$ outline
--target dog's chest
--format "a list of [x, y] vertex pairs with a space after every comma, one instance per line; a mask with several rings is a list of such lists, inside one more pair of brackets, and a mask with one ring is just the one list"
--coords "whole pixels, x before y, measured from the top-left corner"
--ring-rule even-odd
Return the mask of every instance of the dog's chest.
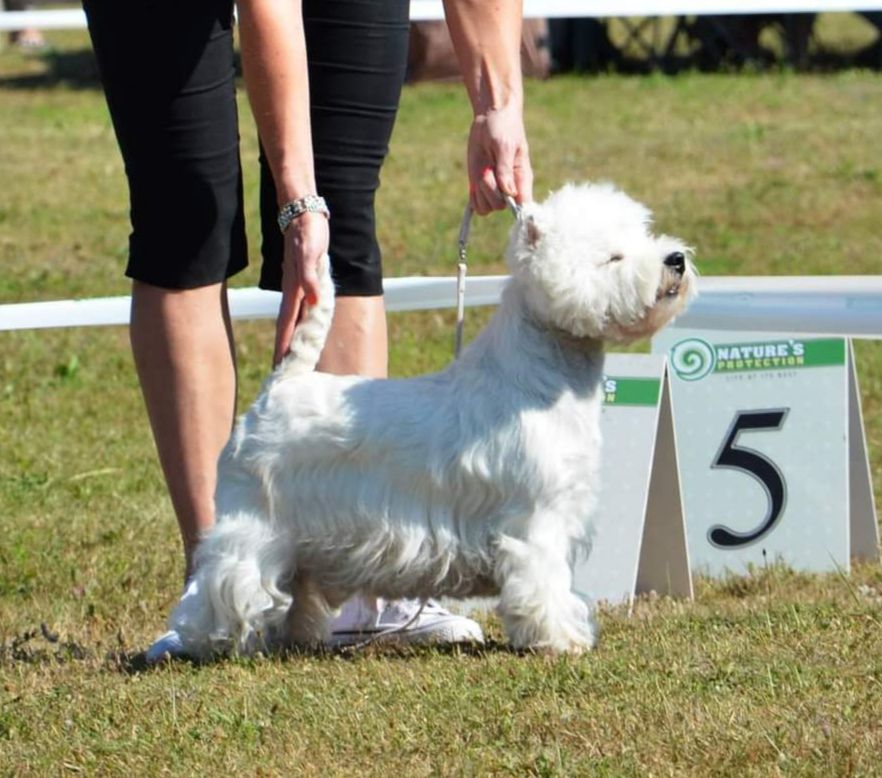
[[526, 413], [523, 419], [524, 450], [530, 465], [545, 483], [547, 488], [568, 489], [575, 483], [584, 483], [592, 481], [599, 461], [601, 438], [599, 426], [599, 400], [595, 395], [587, 398], [566, 394], [551, 407], [545, 410]]

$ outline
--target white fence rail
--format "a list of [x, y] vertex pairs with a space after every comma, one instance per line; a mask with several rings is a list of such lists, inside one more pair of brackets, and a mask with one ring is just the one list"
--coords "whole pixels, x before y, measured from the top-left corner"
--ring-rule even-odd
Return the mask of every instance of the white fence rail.
[[[524, 0], [524, 14], [528, 17], [557, 18], [576, 17], [635, 17], [778, 13], [841, 12], [873, 11], [882, 9], [882, 0]], [[81, 9], [61, 9], [0, 12], [0, 32], [27, 28], [52, 29], [77, 29], [86, 27], [85, 15]], [[443, 19], [442, 0], [411, 0], [411, 18], [415, 21]]]
[[[714, 329], [829, 334], [882, 340], [882, 276], [818, 276], [814, 277], [707, 277], [700, 280], [701, 294], [677, 321], [675, 326]], [[0, 331], [13, 330], [129, 324], [130, 297], [116, 297], [0, 305]], [[411, 277], [386, 279], [386, 303], [389, 311], [423, 310], [453, 307], [455, 302], [455, 279], [443, 277]], [[278, 311], [280, 294], [253, 288], [230, 290], [231, 313], [234, 319], [274, 318]], [[466, 284], [466, 304], [470, 306], [497, 304], [506, 276], [471, 277]]]

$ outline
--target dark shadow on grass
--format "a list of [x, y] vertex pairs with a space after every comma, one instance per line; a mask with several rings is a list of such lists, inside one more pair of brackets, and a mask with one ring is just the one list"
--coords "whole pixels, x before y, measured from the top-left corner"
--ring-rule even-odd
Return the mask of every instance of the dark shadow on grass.
[[[207, 660], [197, 660], [187, 657], [166, 657], [157, 663], [147, 663], [145, 650], [132, 651], [124, 650], [104, 652], [102, 663], [107, 671], [126, 675], [135, 675], [177, 665], [204, 668], [231, 663], [258, 666], [267, 662], [295, 662], [305, 659], [334, 662], [363, 660], [408, 661], [440, 656], [480, 659], [493, 655], [504, 654], [521, 657], [542, 656], [554, 656], [554, 652], [543, 650], [515, 649], [506, 642], [489, 638], [483, 644], [468, 642], [413, 645], [391, 642], [378, 642], [326, 648], [284, 648], [254, 657], [218, 657]], [[50, 630], [44, 622], [38, 628], [27, 630], [16, 636], [8, 643], [0, 641], [0, 668], [16, 665], [32, 665], [81, 663], [98, 660], [102, 655], [98, 646], [92, 648], [70, 639], [64, 640]]]
[[[63, 87], [74, 89], [101, 89], [102, 87], [97, 61], [91, 46], [76, 50], [58, 50], [50, 49], [31, 55], [41, 61], [44, 67], [43, 72], [0, 76], [0, 88], [30, 90]], [[241, 78], [241, 65], [238, 49], [235, 53], [235, 67], [237, 78]]]
[[65, 87], [76, 89], [100, 89], [101, 85], [97, 62], [90, 47], [78, 50], [68, 50], [60, 51], [49, 49], [34, 56], [42, 61], [44, 68], [42, 72], [11, 75], [0, 77], [0, 88], [31, 90], [41, 88]]
[[155, 664], [147, 664], [145, 651], [133, 653], [121, 652], [110, 654], [106, 658], [108, 669], [129, 675], [153, 671], [178, 664], [198, 668], [216, 667], [231, 662], [248, 665], [258, 666], [266, 662], [296, 662], [301, 659], [328, 661], [374, 659], [388, 661], [405, 661], [438, 656], [457, 658], [466, 657], [478, 659], [495, 654], [508, 654], [514, 656], [540, 656], [541, 652], [514, 649], [505, 642], [488, 640], [484, 644], [468, 643], [425, 645], [375, 644], [360, 648], [352, 646], [339, 648], [317, 649], [287, 649], [251, 658], [236, 658], [220, 657], [210, 660], [200, 661], [185, 657], [166, 658]]

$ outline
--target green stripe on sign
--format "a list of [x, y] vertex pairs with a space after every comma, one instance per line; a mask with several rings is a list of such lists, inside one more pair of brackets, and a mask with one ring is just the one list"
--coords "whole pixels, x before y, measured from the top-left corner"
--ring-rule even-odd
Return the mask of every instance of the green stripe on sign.
[[661, 380], [656, 378], [626, 378], [607, 376], [604, 380], [604, 405], [654, 406], [658, 405], [661, 387]]
[[718, 344], [714, 348], [716, 359], [713, 372], [718, 373], [837, 366], [845, 364], [846, 354], [845, 340], [840, 338], [830, 339], [790, 339], [752, 343]]
[[805, 366], [810, 367], [844, 365], [846, 358], [845, 339], [820, 339], [805, 341]]

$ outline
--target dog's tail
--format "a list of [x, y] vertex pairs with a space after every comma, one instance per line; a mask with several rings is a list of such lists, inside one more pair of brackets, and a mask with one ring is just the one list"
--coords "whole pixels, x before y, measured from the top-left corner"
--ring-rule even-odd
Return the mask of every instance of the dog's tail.
[[334, 287], [330, 272], [330, 261], [326, 254], [318, 263], [319, 283], [319, 299], [315, 305], [309, 305], [304, 302], [304, 314], [295, 329], [289, 352], [280, 363], [276, 371], [277, 375], [294, 375], [313, 371], [318, 361], [325, 343], [334, 313]]

